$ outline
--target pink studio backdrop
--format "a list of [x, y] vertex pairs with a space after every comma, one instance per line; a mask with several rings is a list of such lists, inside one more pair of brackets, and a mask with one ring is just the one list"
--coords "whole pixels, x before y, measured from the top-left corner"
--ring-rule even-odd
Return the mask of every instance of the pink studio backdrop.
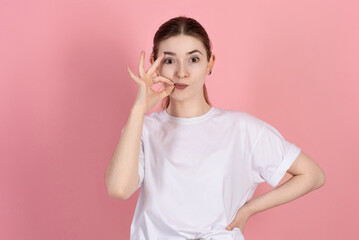
[[[359, 5], [357, 1], [212, 1], [113, 1], [107, 0], [87, 1], [0, 1], [0, 240], [81, 239], [129, 239], [130, 226], [139, 191], [125, 201], [112, 198], [106, 193], [105, 172], [137, 93], [137, 86], [126, 71], [126, 63], [136, 72], [141, 50], [146, 50], [146, 70], [148, 67], [154, 33], [163, 22], [182, 14], [197, 19], [207, 30], [212, 42], [216, 60], [213, 70], [206, 83], [212, 103], [216, 107], [248, 112], [275, 126], [288, 140], [298, 145], [322, 167], [327, 177], [326, 184], [321, 188], [294, 201], [254, 215], [247, 223], [244, 233], [245, 239], [283, 239], [302, 240], [359, 239], [357, 228], [359, 216], [357, 184], [359, 119], [359, 75], [358, 66], [359, 42], [358, 17]], [[265, 182], [257, 190], [254, 197], [272, 189]], [[161, 110], [159, 105], [147, 113]]]

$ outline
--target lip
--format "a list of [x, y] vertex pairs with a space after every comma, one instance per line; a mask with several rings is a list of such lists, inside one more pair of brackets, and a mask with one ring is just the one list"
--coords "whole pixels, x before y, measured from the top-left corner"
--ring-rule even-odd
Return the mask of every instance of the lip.
[[175, 88], [180, 90], [184, 89], [189, 85], [183, 84], [175, 84]]

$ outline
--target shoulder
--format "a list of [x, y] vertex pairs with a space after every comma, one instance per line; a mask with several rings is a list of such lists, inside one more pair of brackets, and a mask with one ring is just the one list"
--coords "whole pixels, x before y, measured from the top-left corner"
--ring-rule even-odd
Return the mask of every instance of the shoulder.
[[144, 115], [144, 124], [158, 123], [159, 120], [160, 122], [163, 118], [162, 113], [163, 115], [163, 110], [160, 110], [160, 111], [149, 113], [148, 115]]
[[266, 124], [261, 118], [257, 117], [250, 113], [243, 111], [235, 110], [231, 110], [227, 109], [217, 108], [218, 113], [228, 118], [238, 122], [249, 127], [257, 127], [261, 128], [264, 124]]
[[159, 127], [161, 124], [158, 123], [163, 123], [165, 120], [163, 116], [163, 110], [159, 110], [161, 111], [154, 112], [147, 114], [144, 115], [143, 127], [143, 131], [147, 133], [150, 129], [152, 131]]

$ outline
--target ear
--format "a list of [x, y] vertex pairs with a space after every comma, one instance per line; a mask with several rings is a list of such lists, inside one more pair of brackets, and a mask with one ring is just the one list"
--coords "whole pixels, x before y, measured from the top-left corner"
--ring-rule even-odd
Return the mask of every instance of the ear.
[[213, 67], [215, 60], [215, 54], [212, 53], [210, 59], [208, 63], [207, 72], [208, 75], [209, 73], [209, 72]]

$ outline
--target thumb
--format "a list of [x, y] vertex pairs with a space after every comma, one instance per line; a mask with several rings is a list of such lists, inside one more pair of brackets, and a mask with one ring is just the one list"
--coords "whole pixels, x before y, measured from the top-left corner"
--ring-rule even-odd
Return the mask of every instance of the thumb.
[[170, 85], [166, 87], [165, 88], [160, 94], [160, 97], [163, 98], [171, 94], [175, 86], [174, 85]]
[[234, 227], [235, 227], [233, 222], [227, 226], [226, 229], [227, 230], [232, 230], [233, 228]]

